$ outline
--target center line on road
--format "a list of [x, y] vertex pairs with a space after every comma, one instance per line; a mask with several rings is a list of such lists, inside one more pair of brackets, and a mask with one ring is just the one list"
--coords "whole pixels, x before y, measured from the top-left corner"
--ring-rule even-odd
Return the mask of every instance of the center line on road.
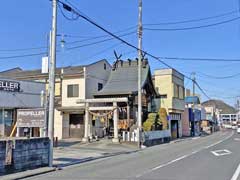
[[[158, 166], [148, 170], [136, 176], [136, 178], [139, 178], [146, 174], [150, 173], [154, 171], [167, 166], [171, 164], [181, 160], [197, 153], [205, 149], [207, 149], [221, 143], [226, 140], [232, 137], [234, 133], [232, 131], [231, 135], [230, 135], [222, 140], [218, 141], [217, 142], [205, 147], [201, 148], [198, 150], [196, 150], [190, 153], [191, 154], [184, 155], [176, 159], [170, 161], [166, 163], [162, 164]], [[239, 171], [237, 175], [237, 178], [240, 172], [240, 163], [239, 166], [237, 170]], [[230, 179], [233, 180], [238, 180], [236, 179]]]
[[237, 180], [240, 173], [240, 164], [239, 164], [236, 170], [231, 179], [232, 180]]

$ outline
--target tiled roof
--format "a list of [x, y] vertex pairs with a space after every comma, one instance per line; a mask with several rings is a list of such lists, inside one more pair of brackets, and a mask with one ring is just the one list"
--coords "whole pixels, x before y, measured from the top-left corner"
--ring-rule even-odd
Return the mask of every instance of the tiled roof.
[[[116, 64], [116, 68], [112, 70], [110, 75], [108, 81], [101, 91], [100, 91], [95, 94], [96, 96], [107, 95], [123, 95], [137, 93], [138, 87], [138, 68], [137, 61], [133, 60], [135, 61], [120, 61]], [[141, 81], [142, 87], [143, 87], [147, 81], [149, 76], [151, 78], [150, 68], [147, 62], [143, 60], [142, 75], [142, 83]]]
[[[40, 69], [34, 70], [21, 70], [17, 69], [15, 70], [13, 69], [11, 70], [0, 72], [0, 77], [5, 77], [17, 79], [20, 78], [35, 77], [44, 75], [48, 75], [48, 73], [43, 74]], [[64, 75], [69, 75], [78, 73], [83, 73], [83, 67], [85, 66], [72, 66], [74, 67], [69, 66], [69, 67], [60, 68], [56, 68], [56, 75], [62, 74], [61, 73], [61, 72], [63, 68]]]

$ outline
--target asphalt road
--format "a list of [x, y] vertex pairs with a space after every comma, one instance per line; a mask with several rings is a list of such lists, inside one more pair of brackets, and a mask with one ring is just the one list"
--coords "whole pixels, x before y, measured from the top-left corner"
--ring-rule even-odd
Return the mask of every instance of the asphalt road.
[[30, 178], [29, 179], [42, 179], [46, 180], [48, 179], [69, 180], [73, 179], [90, 180], [128, 180], [132, 179], [147, 180], [237, 180], [240, 172], [240, 135], [232, 132], [231, 130], [226, 132], [219, 132], [209, 136], [199, 138], [189, 139], [180, 142], [160, 145], [145, 149], [138, 152], [125, 154], [109, 158], [94, 161], [69, 167], [55, 172]]

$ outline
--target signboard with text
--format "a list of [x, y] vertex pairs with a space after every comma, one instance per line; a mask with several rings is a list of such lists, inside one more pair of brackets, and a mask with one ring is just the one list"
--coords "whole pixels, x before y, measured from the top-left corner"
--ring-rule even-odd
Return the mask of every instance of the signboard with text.
[[15, 92], [19, 92], [20, 90], [20, 83], [18, 82], [4, 80], [0, 80], [0, 91], [6, 91]]
[[41, 108], [39, 109], [18, 109], [17, 112], [17, 127], [44, 127], [45, 125], [45, 109]]

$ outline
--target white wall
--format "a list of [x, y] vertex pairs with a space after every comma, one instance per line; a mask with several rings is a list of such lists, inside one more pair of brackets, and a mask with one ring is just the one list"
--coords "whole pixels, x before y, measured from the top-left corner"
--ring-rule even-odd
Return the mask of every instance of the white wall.
[[[98, 90], [98, 83], [102, 83], [103, 85], [103, 87], [106, 83], [110, 74], [111, 68], [110, 64], [105, 60], [101, 60], [103, 61], [99, 61], [86, 67], [86, 98], [93, 98], [93, 96]], [[106, 71], [104, 68], [104, 64], [106, 64]]]
[[54, 119], [54, 136], [57, 137], [59, 138], [57, 139], [62, 139], [63, 137], [62, 138], [63, 130], [63, 119], [60, 111], [59, 111], [55, 109], [54, 116], [55, 116]]

